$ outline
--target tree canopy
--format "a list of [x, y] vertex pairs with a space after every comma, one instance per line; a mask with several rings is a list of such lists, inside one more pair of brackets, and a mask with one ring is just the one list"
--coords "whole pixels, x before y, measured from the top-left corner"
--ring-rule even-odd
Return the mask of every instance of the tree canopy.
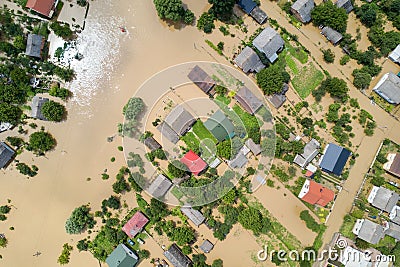
[[38, 131], [40, 132], [35, 132], [30, 135], [28, 149], [32, 150], [34, 152], [40, 155], [52, 149], [56, 146], [56, 141], [50, 133], [42, 131]]
[[7, 103], [0, 103], [0, 122], [7, 122], [15, 125], [16, 124], [18, 123], [20, 119], [22, 114], [22, 110], [18, 107]]
[[318, 26], [322, 25], [324, 26], [328, 26], [342, 33], [346, 32], [348, 16], [344, 8], [339, 8], [330, 1], [327, 1], [317, 6], [312, 10], [311, 14], [312, 20], [314, 25]]
[[208, 2], [213, 6], [209, 9], [209, 13], [214, 14], [217, 19], [224, 21], [229, 20], [232, 16], [233, 12], [233, 8], [235, 4], [236, 0], [208, 0]]
[[87, 205], [83, 205], [73, 210], [71, 215], [67, 220], [65, 226], [66, 232], [69, 234], [77, 234], [81, 233], [87, 228], [93, 228], [96, 222], [95, 221], [92, 214], [90, 213], [90, 209]]
[[325, 80], [324, 80], [318, 88], [312, 92], [313, 96], [315, 97], [317, 101], [320, 101], [322, 96], [324, 96], [327, 91], [332, 97], [336, 97], [340, 99], [342, 101], [346, 101], [348, 97], [348, 93], [349, 89], [345, 81], [336, 77], [333, 78], [329, 77]]
[[288, 82], [290, 78], [289, 74], [283, 69], [282, 69], [276, 64], [262, 70], [256, 75], [257, 83], [260, 87], [264, 93], [266, 95], [270, 95], [276, 93], [278, 93], [282, 91], [283, 84]]
[[134, 97], [130, 99], [129, 99], [128, 103], [123, 107], [123, 115], [125, 115], [126, 119], [131, 120], [135, 120], [139, 114], [143, 111], [145, 106], [143, 100], [140, 98]]
[[249, 208], [244, 208], [239, 214], [238, 219], [239, 223], [246, 229], [252, 230], [255, 234], [256, 234], [260, 233], [263, 227], [263, 220], [262, 215], [259, 210], [256, 209], [252, 207], [247, 207]]
[[49, 120], [50, 121], [61, 122], [59, 121], [63, 120], [66, 111], [65, 107], [61, 104], [57, 102], [50, 100], [43, 104], [41, 111], [45, 118]]
[[219, 156], [226, 159], [230, 159], [232, 155], [232, 150], [231, 141], [229, 140], [224, 140], [224, 141], [219, 143], [217, 146], [217, 152], [218, 156]]
[[175, 178], [180, 178], [184, 176], [188, 170], [186, 165], [185, 165], [181, 162], [177, 160], [173, 160], [175, 161], [169, 163], [168, 166], [168, 172]]
[[158, 16], [162, 19], [165, 19], [177, 22], [179, 21], [183, 21], [184, 23], [189, 25], [192, 24], [195, 18], [193, 12], [188, 9], [186, 10], [184, 9], [183, 4], [181, 0], [153, 0], [153, 1], [155, 5]]

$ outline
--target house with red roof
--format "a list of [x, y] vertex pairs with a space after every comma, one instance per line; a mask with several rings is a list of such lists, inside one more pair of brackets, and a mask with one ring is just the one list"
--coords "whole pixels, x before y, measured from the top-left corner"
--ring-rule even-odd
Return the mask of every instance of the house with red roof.
[[319, 184], [312, 180], [307, 179], [304, 184], [298, 196], [298, 197], [304, 201], [313, 205], [317, 204], [323, 207], [327, 205], [330, 202], [334, 200], [335, 195], [333, 191]]
[[202, 159], [195, 153], [191, 150], [190, 151], [186, 153], [184, 157], [180, 160], [182, 163], [186, 165], [190, 172], [196, 175], [198, 175], [204, 171], [208, 166], [206, 162]]
[[30, 9], [40, 14], [49, 18], [51, 18], [56, 8], [58, 1], [59, 0], [28, 0], [26, 5], [25, 7]]
[[135, 237], [137, 234], [141, 232], [144, 227], [149, 221], [149, 220], [144, 214], [139, 211], [138, 210], [133, 216], [122, 228], [123, 231], [131, 238]]

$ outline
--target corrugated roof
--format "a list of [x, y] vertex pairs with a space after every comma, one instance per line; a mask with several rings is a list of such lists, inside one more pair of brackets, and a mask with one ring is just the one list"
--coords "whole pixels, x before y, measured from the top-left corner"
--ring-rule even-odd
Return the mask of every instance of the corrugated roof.
[[341, 34], [337, 31], [327, 26], [321, 30], [321, 32], [331, 43], [335, 45], [343, 38], [342, 34]]
[[254, 19], [260, 24], [261, 24], [265, 23], [268, 18], [267, 14], [258, 6], [257, 6], [250, 12], [250, 16]]
[[166, 123], [163, 122], [157, 126], [157, 130], [159, 130], [163, 136], [169, 140], [171, 142], [175, 144], [179, 141], [179, 137], [177, 133]]
[[263, 104], [263, 102], [252, 93], [251, 90], [246, 87], [242, 87], [235, 95], [235, 98], [238, 102], [248, 113], [253, 114], [259, 110]]
[[156, 177], [156, 178], [151, 184], [147, 190], [149, 194], [156, 198], [159, 198], [164, 196], [168, 191], [172, 185], [172, 184], [171, 180], [170, 180], [163, 175], [161, 174]]
[[211, 90], [216, 83], [204, 70], [197, 65], [190, 71], [189, 75], [188, 73], [188, 78], [195, 84], [204, 92], [208, 94], [209, 94]]
[[192, 266], [192, 262], [191, 261], [187, 256], [183, 254], [179, 247], [174, 243], [175, 244], [172, 244], [168, 250], [164, 252], [164, 255], [171, 264], [175, 267], [188, 267]]
[[132, 267], [136, 266], [139, 260], [138, 256], [126, 246], [123, 244], [119, 244], [109, 256], [107, 257], [106, 262], [107, 263], [109, 267]]
[[250, 0], [240, 0], [237, 2], [240, 7], [242, 8], [245, 13], [250, 14], [250, 13], [257, 5], [254, 1]]
[[182, 207], [181, 210], [183, 214], [187, 216], [189, 220], [191, 220], [198, 228], [205, 220], [205, 218], [201, 212], [192, 208], [193, 207]]
[[191, 127], [196, 121], [194, 117], [185, 109], [180, 105], [178, 105], [168, 114], [164, 121], [179, 135], [184, 135]]
[[388, 58], [394, 62], [399, 64], [400, 62], [400, 44], [389, 54]]
[[159, 149], [162, 147], [151, 135], [150, 137], [149, 137], [144, 140], [144, 144], [152, 151]]
[[311, 21], [311, 11], [314, 9], [315, 5], [314, 0], [298, 0], [291, 6], [291, 10], [301, 22], [306, 23], [310, 21]]
[[227, 117], [221, 110], [218, 110], [210, 117], [204, 122], [204, 126], [209, 130], [216, 139], [220, 142], [233, 136], [234, 134], [234, 126], [230, 120]]
[[133, 216], [122, 228], [123, 231], [131, 238], [135, 237], [138, 233], [142, 231], [143, 227], [149, 222], [149, 220], [144, 214], [139, 211], [137, 211]]
[[248, 138], [245, 143], [246, 146], [251, 150], [254, 155], [257, 155], [261, 153], [261, 147], [260, 145], [255, 143], [251, 138]]
[[40, 97], [38, 96], [34, 96], [32, 100], [31, 107], [31, 115], [34, 119], [35, 118], [42, 120], [47, 120], [47, 118], [43, 115], [41, 110], [44, 103], [48, 102], [50, 100], [47, 98]]
[[192, 174], [198, 175], [202, 172], [207, 168], [207, 163], [202, 159], [195, 153], [191, 150], [190, 151], [186, 153], [184, 157], [180, 160], [183, 164], [185, 164]]
[[309, 182], [306, 181], [305, 184], [308, 184], [308, 191], [301, 199], [313, 205], [317, 204], [324, 207], [325, 206], [331, 201], [333, 201], [335, 195], [333, 191], [317, 183], [312, 180], [308, 180]]
[[353, 6], [351, 0], [339, 0], [335, 3], [338, 8], [343, 8], [345, 9], [347, 13], [349, 13], [353, 10]]
[[205, 253], [208, 253], [213, 249], [214, 245], [207, 239], [205, 240], [204, 240], [201, 246], [200, 245], [200, 249]]

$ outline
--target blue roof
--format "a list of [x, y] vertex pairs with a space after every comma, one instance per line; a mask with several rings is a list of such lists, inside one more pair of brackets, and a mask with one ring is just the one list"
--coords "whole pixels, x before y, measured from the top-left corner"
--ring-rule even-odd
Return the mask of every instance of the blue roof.
[[250, 0], [239, 0], [238, 3], [238, 4], [247, 14], [251, 14], [250, 13], [257, 5], [254, 1]]
[[351, 154], [351, 152], [344, 148], [332, 143], [330, 143], [327, 148], [320, 164], [320, 167], [325, 171], [339, 176], [342, 172], [345, 165], [348, 159]]

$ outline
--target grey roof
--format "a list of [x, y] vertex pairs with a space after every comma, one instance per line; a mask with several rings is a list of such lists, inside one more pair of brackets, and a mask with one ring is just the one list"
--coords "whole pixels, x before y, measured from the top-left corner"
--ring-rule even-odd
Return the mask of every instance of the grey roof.
[[31, 107], [31, 115], [34, 119], [35, 118], [42, 120], [47, 120], [43, 114], [42, 115], [41, 109], [44, 103], [48, 102], [50, 100], [47, 98], [40, 97], [38, 96], [34, 96], [32, 100]]
[[334, 45], [335, 45], [343, 38], [342, 34], [341, 34], [335, 30], [327, 26], [321, 30], [321, 33]]
[[390, 236], [396, 239], [396, 240], [400, 240], [400, 226], [391, 222], [388, 222], [388, 228], [386, 229], [385, 234]]
[[159, 130], [163, 136], [173, 143], [175, 144], [179, 141], [179, 137], [175, 131], [166, 123], [163, 122], [157, 126], [157, 130]]
[[284, 41], [281, 37], [278, 32], [276, 32], [273, 28], [269, 27], [267, 27], [253, 40], [253, 44], [259, 51], [263, 52], [271, 63], [273, 63], [277, 58], [277, 52], [281, 51], [283, 49], [284, 45]]
[[114, 250], [106, 259], [106, 263], [107, 263], [109, 267], [132, 267], [136, 266], [139, 260], [138, 256], [124, 244], [119, 244]]
[[196, 121], [194, 117], [186, 110], [180, 105], [178, 105], [168, 114], [164, 121], [179, 135], [184, 135], [191, 127]]
[[248, 160], [246, 156], [243, 153], [239, 152], [235, 157], [235, 158], [230, 161], [228, 163], [231, 168], [242, 168], [246, 163], [247, 165]]
[[239, 66], [245, 73], [252, 72], [258, 72], [263, 69], [265, 68], [265, 66], [261, 61], [259, 57], [253, 49], [247, 46], [241, 51], [241, 52], [234, 60], [235, 64]]
[[283, 104], [286, 100], [287, 99], [285, 95], [279, 94], [274, 94], [270, 96], [269, 95], [268, 99], [271, 104], [277, 109], [283, 105]]
[[45, 38], [40, 35], [34, 34], [28, 34], [26, 49], [26, 50], [25, 54], [29, 56], [38, 57], [36, 58], [41, 58], [41, 54], [42, 46], [44, 39]]
[[365, 219], [363, 222], [358, 234], [359, 238], [372, 244], [377, 244], [384, 236], [384, 228], [380, 225], [373, 222], [369, 220]]
[[147, 190], [149, 194], [156, 198], [158, 198], [162, 197], [167, 193], [169, 189], [172, 185], [172, 182], [168, 178], [161, 174], [156, 177], [156, 178], [151, 184]]
[[205, 240], [204, 241], [200, 247], [201, 250], [205, 253], [209, 253], [214, 247], [214, 245], [207, 239]]
[[349, 13], [353, 10], [353, 6], [351, 0], [337, 0], [337, 2], [335, 3], [338, 8], [343, 8], [345, 9], [347, 13]]
[[193, 207], [183, 207], [179, 210], [181, 210], [183, 214], [187, 216], [189, 220], [191, 220], [198, 228], [205, 220], [205, 218], [201, 212], [192, 208]]
[[168, 250], [164, 252], [164, 255], [168, 260], [174, 267], [188, 267], [192, 266], [192, 262], [191, 261], [187, 256], [183, 254], [179, 247], [174, 243], [175, 244], [172, 244]]
[[257, 6], [250, 12], [250, 16], [254, 18], [259, 24], [263, 24], [268, 18], [267, 14], [258, 6]]
[[190, 71], [189, 75], [188, 73], [188, 78], [195, 84], [204, 92], [208, 94], [216, 83], [204, 70], [197, 65]]
[[400, 64], [400, 44], [388, 55], [389, 59], [396, 63]]
[[395, 206], [392, 211], [391, 210], [390, 217], [391, 221], [395, 223], [400, 225], [400, 207], [396, 206]]
[[292, 12], [301, 22], [306, 23], [310, 21], [311, 19], [311, 11], [314, 9], [315, 5], [314, 0], [298, 0], [291, 6], [291, 10]]
[[378, 83], [373, 90], [384, 99], [391, 104], [397, 105], [400, 104], [400, 77], [399, 77], [392, 72], [389, 72], [384, 75]]
[[261, 147], [260, 145], [255, 143], [251, 138], [248, 138], [245, 143], [246, 146], [251, 150], [254, 155], [257, 155], [261, 153]]
[[235, 98], [239, 103], [248, 113], [253, 114], [260, 108], [263, 104], [262, 100], [258, 99], [247, 87], [243, 87], [235, 94]]
[[144, 140], [144, 144], [152, 151], [159, 149], [162, 147], [151, 135], [150, 137], [149, 137]]
[[302, 154], [297, 154], [294, 160], [294, 163], [298, 164], [300, 167], [304, 168], [309, 163], [317, 156], [319, 152], [320, 144], [316, 139], [311, 139], [305, 146]]
[[373, 200], [371, 204], [375, 207], [379, 208], [379, 209], [390, 213], [391, 212], [393, 208], [397, 203], [399, 199], [399, 195], [395, 192], [383, 187], [379, 187]]
[[9, 146], [5, 143], [4, 142], [0, 142], [0, 168], [3, 168], [7, 166], [13, 158], [15, 154], [15, 151]]

